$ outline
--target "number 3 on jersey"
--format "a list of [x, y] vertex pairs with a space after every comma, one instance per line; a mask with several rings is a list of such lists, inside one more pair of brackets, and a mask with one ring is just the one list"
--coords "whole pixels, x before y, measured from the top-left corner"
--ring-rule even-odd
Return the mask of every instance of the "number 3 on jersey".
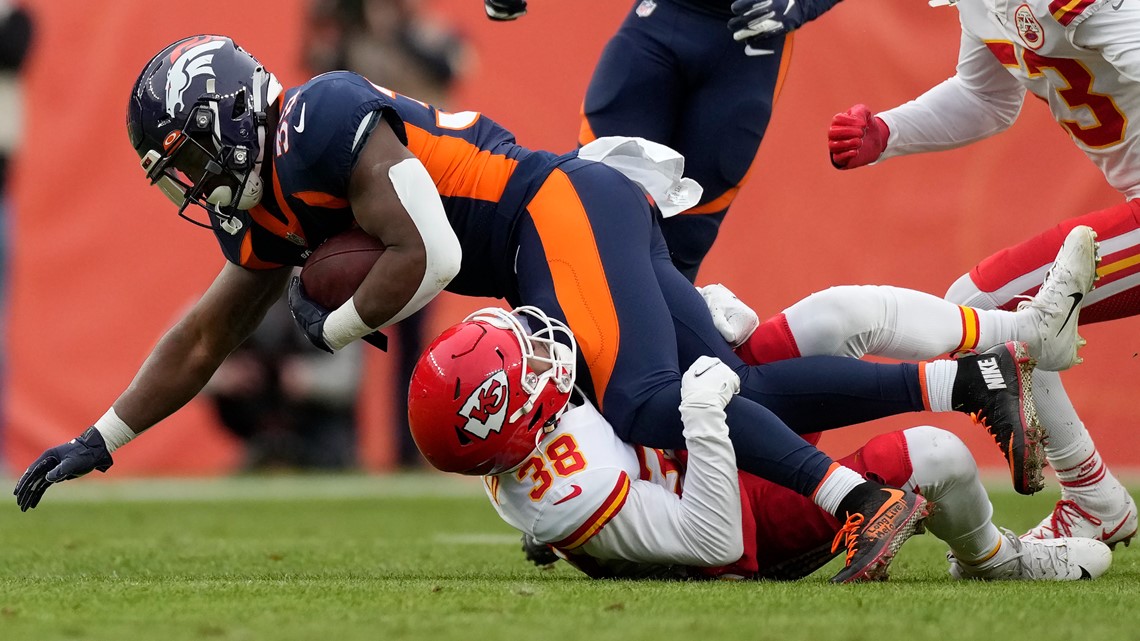
[[553, 479], [548, 469], [548, 465], [558, 477], [566, 477], [585, 468], [587, 464], [573, 437], [568, 434], [563, 434], [551, 442], [544, 450], [545, 457], [536, 455], [527, 460], [514, 474], [520, 481], [529, 477], [535, 484], [529, 495], [532, 500], [539, 501], [551, 487]]

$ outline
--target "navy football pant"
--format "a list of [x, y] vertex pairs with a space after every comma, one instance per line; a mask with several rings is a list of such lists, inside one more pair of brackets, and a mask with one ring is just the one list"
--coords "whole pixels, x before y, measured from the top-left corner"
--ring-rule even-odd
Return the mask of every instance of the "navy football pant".
[[662, 229], [676, 266], [692, 281], [701, 262], [713, 244], [724, 215], [748, 173], [765, 132], [791, 53], [791, 37], [770, 40], [772, 56], [746, 56], [743, 44], [733, 40], [725, 18], [704, 14], [666, 0], [658, 0], [653, 10], [643, 17], [636, 14], [639, 0], [604, 49], [592, 77], [583, 102], [583, 120], [578, 142], [581, 146], [601, 136], [638, 136], [669, 146], [686, 158], [686, 175], [700, 183], [705, 190], [700, 203], [690, 211], [662, 222]]
[[566, 322], [579, 340], [579, 381], [623, 440], [652, 447], [684, 449], [679, 410], [681, 374], [700, 354], [716, 355], [741, 375], [742, 393], [727, 406], [729, 428], [741, 469], [806, 495], [817, 487], [833, 461], [797, 435], [923, 408], [915, 366], [880, 365], [839, 357], [818, 357], [747, 367], [716, 332], [701, 296], [672, 265], [652, 207], [638, 187], [605, 165], [574, 159], [564, 162], [547, 177], [527, 206], [528, 215], [519, 221], [516, 266], [519, 294], [511, 303], [535, 305]]

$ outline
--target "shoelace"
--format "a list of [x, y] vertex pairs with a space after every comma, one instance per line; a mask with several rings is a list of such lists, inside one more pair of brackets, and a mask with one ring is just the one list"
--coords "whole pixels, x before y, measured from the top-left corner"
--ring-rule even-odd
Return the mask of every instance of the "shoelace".
[[1101, 526], [1103, 521], [1080, 507], [1077, 503], [1071, 500], [1063, 499], [1057, 503], [1051, 516], [1049, 528], [1053, 531], [1054, 535], [1071, 536], [1074, 523], [1077, 518], [1083, 517], [1095, 526]]
[[[1058, 566], [1064, 566], [1068, 565], [1067, 554], [1067, 547], [1063, 545], [1056, 546], [1048, 545], [1035, 545], [1031, 542], [1023, 542], [1009, 530], [1002, 528], [1003, 534], [1012, 544], [1015, 550], [1015, 560], [1023, 567], [1028, 568], [1027, 576], [1034, 578], [1054, 577], [1059, 575]], [[1033, 552], [1026, 549], [1027, 545]]]
[[831, 552], [834, 553], [839, 549], [841, 545], [846, 547], [847, 551], [845, 559], [845, 566], [849, 566], [853, 557], [857, 552], [857, 548], [858, 534], [864, 522], [865, 518], [860, 512], [849, 515], [844, 525], [835, 535], [831, 548]]

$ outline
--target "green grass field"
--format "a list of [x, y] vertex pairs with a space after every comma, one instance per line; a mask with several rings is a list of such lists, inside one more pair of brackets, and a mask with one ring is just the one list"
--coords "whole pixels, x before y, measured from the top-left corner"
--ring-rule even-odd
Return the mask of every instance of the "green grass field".
[[[11, 501], [0, 516], [0, 638], [5, 641], [67, 639], [195, 639], [274, 640], [411, 639], [520, 640], [693, 639], [851, 639], [1121, 640], [1140, 638], [1140, 547], [1116, 549], [1113, 568], [1101, 580], [1066, 584], [990, 584], [953, 582], [947, 577], [943, 545], [929, 534], [911, 540], [896, 559], [889, 583], [840, 587], [825, 583], [834, 565], [799, 583], [672, 583], [592, 582], [567, 567], [542, 572], [525, 564], [512, 530], [500, 522], [472, 479], [412, 475], [385, 477], [280, 477], [195, 481], [79, 481], [51, 489], [38, 509], [22, 515]], [[1026, 498], [995, 489], [996, 522], [1020, 532], [1050, 509], [1056, 485], [1043, 497]]]

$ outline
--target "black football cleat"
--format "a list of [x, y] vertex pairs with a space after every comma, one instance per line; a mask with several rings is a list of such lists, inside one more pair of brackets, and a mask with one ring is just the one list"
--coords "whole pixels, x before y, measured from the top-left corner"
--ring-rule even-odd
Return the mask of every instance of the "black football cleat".
[[898, 550], [912, 535], [922, 532], [922, 522], [929, 512], [929, 503], [921, 496], [912, 492], [882, 485], [870, 494], [859, 507], [849, 512], [845, 523], [835, 536], [831, 549], [833, 554], [842, 547], [846, 547], [845, 567], [830, 580], [834, 583], [849, 583], [875, 581], [883, 581], [888, 578], [889, 566]]
[[1035, 363], [1030, 357], [1026, 343], [1011, 341], [980, 354], [965, 356], [958, 359], [958, 371], [952, 390], [952, 406], [954, 410], [969, 414], [972, 419], [987, 430], [1006, 458], [1015, 490], [1028, 496], [1044, 488], [1043, 466], [1045, 462], [1043, 444], [1044, 432], [1039, 423], [1032, 392], [1032, 373]]

